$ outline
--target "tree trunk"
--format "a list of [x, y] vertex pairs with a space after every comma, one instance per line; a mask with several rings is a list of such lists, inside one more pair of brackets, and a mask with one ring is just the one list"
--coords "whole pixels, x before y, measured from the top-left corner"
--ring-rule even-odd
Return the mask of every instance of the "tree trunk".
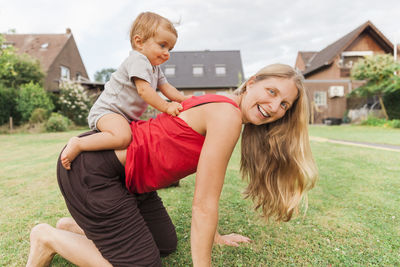
[[381, 106], [382, 111], [387, 121], [388, 119], [389, 121], [388, 113], [387, 115], [386, 109], [384, 105], [384, 103], [381, 95], [377, 96], [379, 97], [379, 101]]

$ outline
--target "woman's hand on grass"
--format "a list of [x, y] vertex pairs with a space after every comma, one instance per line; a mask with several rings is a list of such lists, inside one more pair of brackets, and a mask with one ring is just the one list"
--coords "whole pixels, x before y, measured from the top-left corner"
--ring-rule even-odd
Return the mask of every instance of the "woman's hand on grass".
[[226, 235], [221, 235], [217, 233], [216, 233], [214, 238], [214, 242], [215, 244], [232, 246], [237, 247], [239, 246], [239, 243], [249, 243], [252, 241], [249, 238], [235, 233], [233, 233]]

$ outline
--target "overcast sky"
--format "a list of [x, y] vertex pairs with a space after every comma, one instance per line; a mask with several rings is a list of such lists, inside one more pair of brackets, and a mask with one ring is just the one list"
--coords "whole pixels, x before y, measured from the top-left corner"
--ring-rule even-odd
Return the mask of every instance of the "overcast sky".
[[245, 74], [248, 77], [265, 65], [278, 62], [294, 65], [298, 51], [319, 51], [365, 22], [369, 20], [392, 42], [400, 42], [400, 0], [299, 0], [278, 0], [274, 1], [250, 0], [109, 0], [71, 0], [67, 1], [51, 0], [0, 0], [0, 34], [15, 28], [17, 33], [64, 33], [66, 28], [71, 29], [91, 80], [95, 72], [103, 68], [117, 68], [131, 49], [129, 41], [129, 29], [132, 22], [139, 13], [145, 11], [152, 11], [168, 18], [174, 22], [181, 22], [177, 28], [179, 36], [174, 51], [215, 50], [240, 50]]

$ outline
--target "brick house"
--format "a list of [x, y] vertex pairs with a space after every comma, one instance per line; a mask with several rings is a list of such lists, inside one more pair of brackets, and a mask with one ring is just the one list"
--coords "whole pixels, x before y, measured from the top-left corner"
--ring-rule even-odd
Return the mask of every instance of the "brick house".
[[357, 28], [325, 48], [318, 52], [308, 52], [300, 51], [297, 56], [295, 66], [297, 69], [301, 70], [304, 76], [309, 98], [312, 105], [311, 112], [311, 123], [321, 123], [324, 119], [331, 118], [341, 119], [345, 114], [346, 110], [352, 108], [346, 95], [354, 89], [360, 86], [363, 82], [350, 80], [350, 71], [355, 62], [365, 56], [380, 53], [393, 54], [394, 46], [369, 20]]
[[38, 59], [45, 74], [44, 87], [47, 91], [57, 92], [59, 87], [60, 80], [64, 79], [89, 82], [89, 78], [75, 41], [70, 29], [67, 29], [65, 34], [4, 34], [5, 40], [5, 45], [11, 45], [15, 47], [17, 52], [21, 54], [27, 54], [34, 58]]
[[232, 51], [214, 51], [207, 50], [203, 51], [176, 51], [172, 52], [169, 60], [165, 63], [160, 65], [169, 83], [174, 86], [186, 95], [223, 94], [232, 90], [236, 89], [238, 85], [244, 81], [243, 69], [240, 51], [236, 50]]

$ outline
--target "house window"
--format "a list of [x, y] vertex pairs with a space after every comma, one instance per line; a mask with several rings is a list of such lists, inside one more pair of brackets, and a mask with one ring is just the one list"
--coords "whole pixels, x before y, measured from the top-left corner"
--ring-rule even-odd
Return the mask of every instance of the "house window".
[[215, 68], [215, 72], [217, 76], [225, 76], [226, 74], [226, 66], [224, 65], [216, 65]]
[[203, 65], [193, 65], [193, 76], [203, 76], [204, 74], [204, 69]]
[[175, 75], [175, 65], [167, 65], [165, 68], [164, 74], [168, 77], [174, 77]]
[[195, 96], [198, 96], [205, 95], [205, 91], [196, 91], [192, 94]]
[[327, 104], [327, 92], [321, 91], [317, 91], [315, 92], [314, 93], [314, 101], [315, 105], [320, 106], [326, 106]]
[[62, 66], [61, 67], [61, 79], [68, 80], [70, 80], [70, 71], [68, 67]]
[[49, 45], [49, 43], [44, 43], [41, 45], [41, 49], [47, 49]]
[[81, 73], [79, 72], [77, 72], [76, 75], [76, 81], [81, 81], [82, 77]]

